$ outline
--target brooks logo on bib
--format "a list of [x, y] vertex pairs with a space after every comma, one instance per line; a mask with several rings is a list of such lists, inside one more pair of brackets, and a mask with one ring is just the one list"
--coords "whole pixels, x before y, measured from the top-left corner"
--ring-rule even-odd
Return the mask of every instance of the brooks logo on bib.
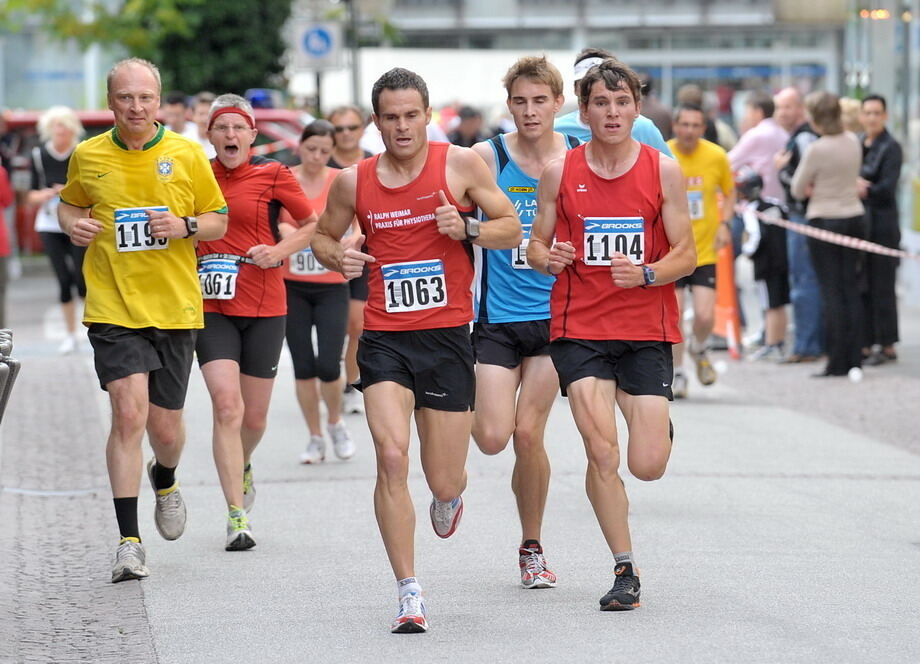
[[150, 206], [142, 208], [135, 208], [115, 209], [114, 214], [116, 247], [119, 252], [128, 252], [165, 249], [168, 247], [168, 238], [156, 238], [152, 237], [147, 211], [169, 211], [166, 206]]
[[644, 263], [644, 250], [645, 240], [643, 217], [586, 217], [584, 221], [584, 264], [592, 266], [610, 266], [613, 253], [621, 253], [627, 256], [633, 264], [639, 265]]
[[447, 306], [446, 281], [442, 260], [428, 260], [384, 265], [381, 269], [383, 280], [386, 310], [389, 313], [411, 312]]
[[220, 259], [216, 258], [200, 260], [198, 271], [203, 299], [209, 299], [226, 300], [233, 299], [235, 295], [235, 290], [239, 269], [239, 263], [231, 259]]
[[327, 273], [328, 271], [316, 258], [311, 249], [307, 248], [290, 257], [289, 269], [292, 274], [305, 276], [310, 275], [318, 275]]

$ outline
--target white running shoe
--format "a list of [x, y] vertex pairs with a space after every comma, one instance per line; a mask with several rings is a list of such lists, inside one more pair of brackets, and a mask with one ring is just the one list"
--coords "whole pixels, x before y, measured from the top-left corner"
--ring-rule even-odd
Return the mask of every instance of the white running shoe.
[[432, 525], [435, 532], [438, 537], [445, 539], [451, 536], [455, 531], [458, 525], [463, 512], [463, 501], [461, 496], [458, 497], [449, 502], [442, 502], [433, 497], [430, 506], [430, 516]]
[[64, 355], [72, 354], [77, 351], [78, 347], [77, 339], [76, 335], [67, 335], [59, 346], [58, 350], [59, 354]]
[[344, 414], [359, 414], [364, 413], [363, 395], [357, 390], [353, 389], [350, 391], [346, 391], [343, 396], [342, 409]]
[[145, 551], [143, 545], [130, 539], [123, 539], [118, 546], [112, 572], [112, 583], [133, 579], [141, 579], [149, 576], [149, 571], [145, 564]]
[[687, 377], [682, 373], [675, 373], [672, 386], [672, 394], [675, 399], [682, 399], [687, 398], [688, 392], [688, 384]]
[[151, 486], [154, 491], [156, 499], [155, 512], [155, 524], [158, 532], [165, 540], [176, 540], [184, 533], [187, 517], [186, 507], [180, 491], [178, 482], [168, 489], [158, 490], [154, 483], [154, 465], [157, 459], [151, 458], [147, 465], [147, 471]]
[[225, 548], [228, 551], [239, 551], [249, 549], [257, 545], [252, 535], [250, 524], [245, 511], [235, 509], [228, 514], [227, 533], [227, 538]]
[[346, 460], [351, 458], [355, 452], [355, 445], [343, 420], [328, 426], [328, 432], [333, 444], [333, 448], [336, 455], [339, 459]]
[[300, 455], [300, 462], [303, 464], [315, 464], [323, 462], [325, 458], [325, 439], [321, 436], [311, 436], [306, 451]]
[[427, 617], [427, 610], [423, 599], [420, 594], [413, 592], [409, 592], [400, 599], [399, 604], [399, 611], [391, 626], [391, 633], [421, 633], [426, 632], [428, 628]]

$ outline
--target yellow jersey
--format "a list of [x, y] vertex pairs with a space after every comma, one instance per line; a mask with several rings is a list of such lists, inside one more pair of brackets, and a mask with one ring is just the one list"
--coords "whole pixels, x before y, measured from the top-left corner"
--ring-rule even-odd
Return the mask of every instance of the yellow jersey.
[[190, 329], [203, 327], [202, 299], [196, 265], [194, 239], [156, 239], [151, 236], [145, 210], [153, 209], [168, 210], [177, 217], [196, 216], [209, 212], [227, 213], [227, 206], [200, 144], [159, 126], [156, 135], [140, 150], [129, 150], [119, 137], [116, 128], [79, 144], [70, 159], [66, 184], [60, 194], [62, 201], [73, 206], [90, 209], [88, 215], [102, 223], [102, 229], [89, 245], [83, 267], [87, 290], [84, 324], [107, 323], [129, 328]]
[[721, 218], [719, 195], [728, 196], [734, 191], [734, 178], [726, 151], [718, 145], [701, 138], [696, 148], [691, 154], [684, 153], [679, 149], [676, 139], [671, 139], [668, 144], [685, 177], [690, 215], [697, 250], [698, 266], [713, 264], [718, 260], [714, 244]]

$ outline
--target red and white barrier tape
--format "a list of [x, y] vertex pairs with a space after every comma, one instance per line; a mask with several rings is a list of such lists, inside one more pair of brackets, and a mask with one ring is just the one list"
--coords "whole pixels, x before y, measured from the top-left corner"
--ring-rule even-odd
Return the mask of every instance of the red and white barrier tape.
[[[826, 242], [870, 253], [894, 257], [920, 260], [920, 254], [892, 248], [851, 236], [813, 227], [808, 225], [794, 222], [778, 217], [771, 217], [760, 212], [755, 212], [756, 216], [765, 223], [780, 226], [792, 231]], [[739, 214], [743, 213], [743, 207], [737, 210]]]
[[283, 140], [278, 140], [273, 142], [254, 146], [251, 147], [251, 154], [256, 155], [265, 155], [282, 150], [290, 146]]

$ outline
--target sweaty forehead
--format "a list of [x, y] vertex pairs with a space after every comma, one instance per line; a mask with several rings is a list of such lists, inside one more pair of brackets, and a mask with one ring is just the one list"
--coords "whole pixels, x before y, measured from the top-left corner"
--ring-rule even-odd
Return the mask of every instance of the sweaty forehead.
[[146, 91], [152, 92], [158, 95], [159, 91], [156, 78], [153, 73], [148, 68], [138, 65], [125, 65], [117, 70], [112, 79], [112, 91], [116, 92], [129, 89], [134, 90], [140, 89]]
[[381, 91], [378, 102], [381, 113], [407, 112], [411, 110], [425, 110], [421, 93], [417, 90], [413, 88], [409, 89], [390, 89], [388, 88]]

